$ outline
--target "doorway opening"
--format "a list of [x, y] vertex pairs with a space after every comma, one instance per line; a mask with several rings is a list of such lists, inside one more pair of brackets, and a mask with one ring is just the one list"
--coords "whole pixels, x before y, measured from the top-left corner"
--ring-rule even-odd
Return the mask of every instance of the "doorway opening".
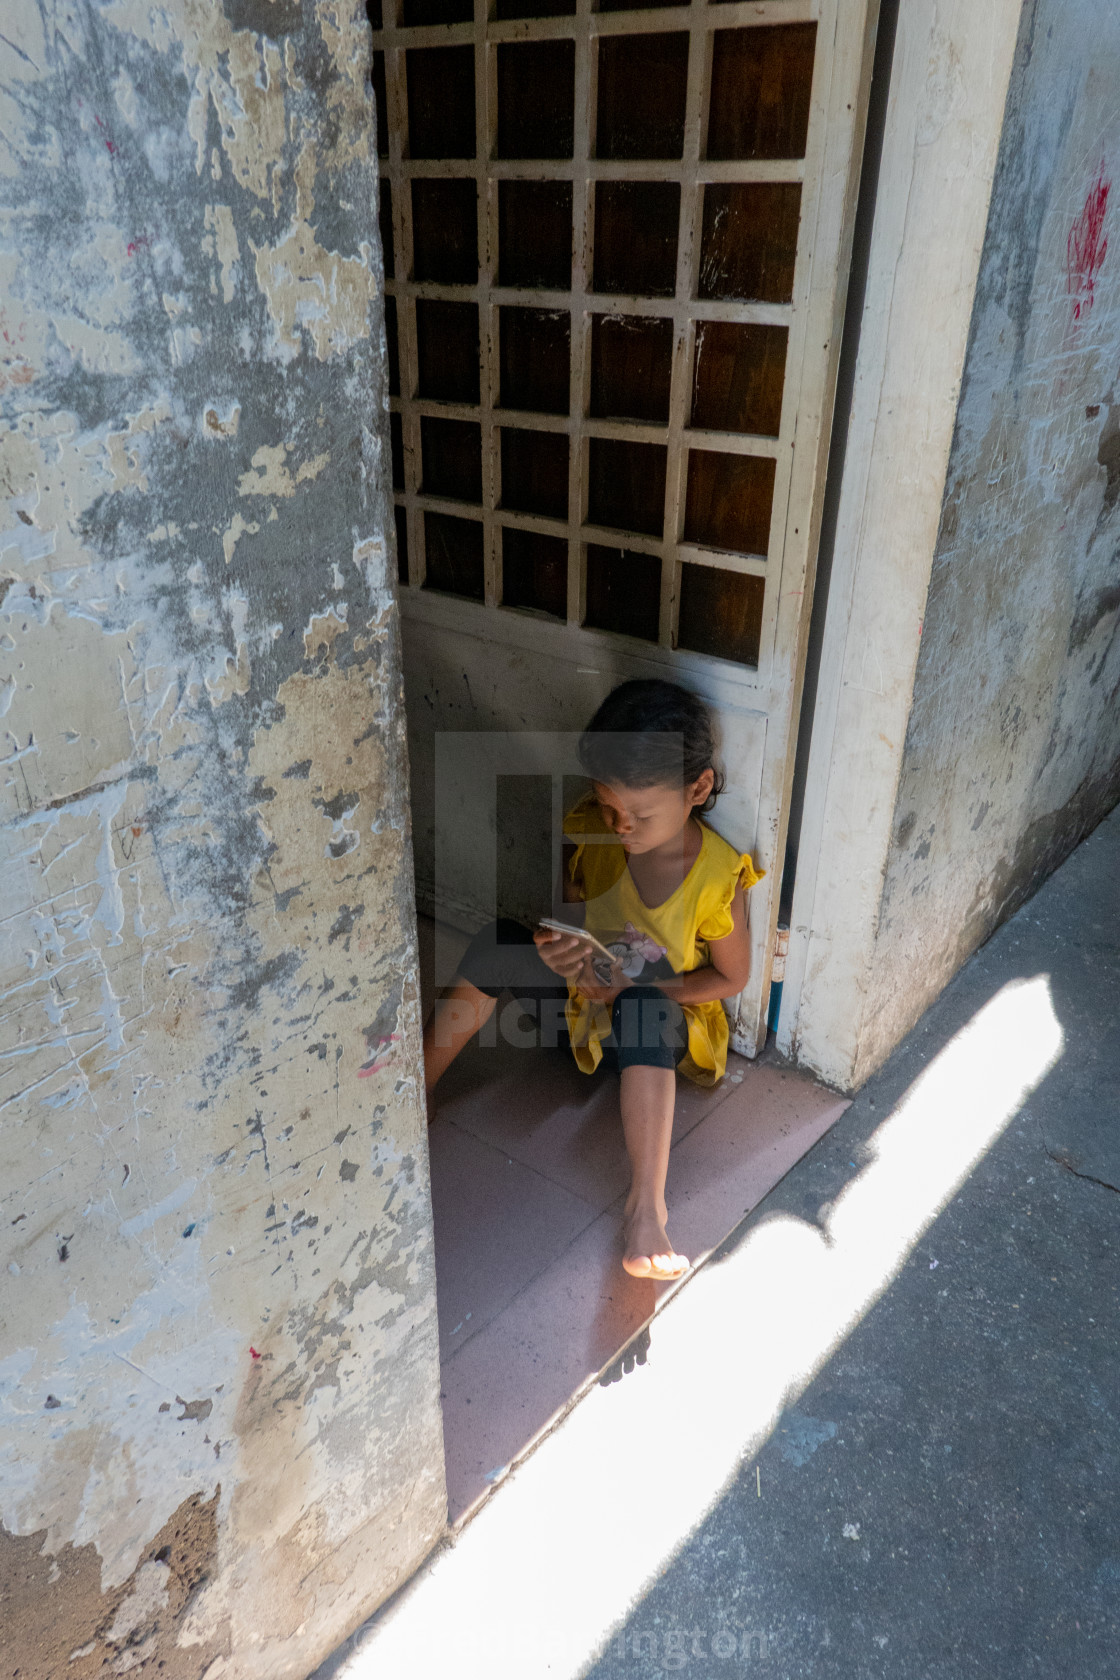
[[[368, 0], [374, 40], [394, 484], [417, 870], [426, 992], [450, 974], [459, 940], [494, 914], [495, 875], [472, 858], [437, 892], [436, 741], [455, 731], [577, 731], [619, 680], [662, 674], [700, 692], [716, 713], [729, 783], [714, 824], [769, 871], [752, 896], [752, 979], [731, 1013], [735, 1050], [727, 1078], [711, 1092], [680, 1086], [669, 1183], [675, 1240], [693, 1258], [710, 1251], [844, 1107], [800, 1075], [752, 1061], [766, 1040], [766, 1009], [851, 216], [873, 28], [870, 0], [648, 0]], [[469, 1511], [552, 1418], [615, 1361], [671, 1287], [626, 1277], [615, 1244], [627, 1168], [611, 1075], [583, 1076], [557, 1052], [526, 1056], [502, 1037], [465, 1053], [440, 1083], [430, 1135], [452, 1518]], [[534, 845], [499, 848], [498, 910], [521, 915], [533, 895]]]

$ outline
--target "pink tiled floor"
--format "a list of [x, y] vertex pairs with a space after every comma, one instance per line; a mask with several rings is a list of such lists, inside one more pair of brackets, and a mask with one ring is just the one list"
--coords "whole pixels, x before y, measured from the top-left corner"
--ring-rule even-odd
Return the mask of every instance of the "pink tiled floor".
[[[450, 1520], [460, 1520], [572, 1397], [609, 1363], [674, 1286], [632, 1279], [620, 1268], [620, 1207], [629, 1179], [617, 1108], [617, 1079], [610, 1073], [582, 1076], [564, 1051], [522, 1051], [508, 1046], [467, 1050], [444, 1078], [434, 1100], [430, 1139]], [[667, 1193], [672, 1237], [694, 1261], [709, 1253], [843, 1112], [847, 1102], [804, 1076], [732, 1057], [727, 1079], [706, 1092], [680, 1081]], [[462, 941], [429, 923], [421, 929], [425, 981], [430, 982], [435, 939], [445, 977]]]

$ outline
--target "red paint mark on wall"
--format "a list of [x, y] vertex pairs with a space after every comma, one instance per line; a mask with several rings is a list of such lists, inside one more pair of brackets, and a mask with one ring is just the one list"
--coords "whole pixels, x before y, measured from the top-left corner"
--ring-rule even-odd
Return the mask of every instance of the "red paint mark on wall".
[[[116, 152], [116, 147], [112, 140], [106, 139], [104, 143], [108, 152], [112, 155]], [[94, 120], [98, 127], [103, 131], [105, 130], [105, 125], [101, 118], [95, 113]]]
[[379, 1039], [377, 1051], [374, 1056], [359, 1068], [357, 1077], [362, 1078], [370, 1076], [389, 1064], [390, 1057], [382, 1057], [381, 1053], [388, 1046], [399, 1041], [400, 1035], [395, 1033]]
[[1073, 301], [1073, 319], [1079, 321], [1093, 306], [1095, 283], [1108, 249], [1108, 240], [1103, 232], [1112, 181], [1104, 179], [1103, 162], [1095, 180], [1091, 185], [1080, 216], [1070, 230], [1067, 242], [1067, 290]]

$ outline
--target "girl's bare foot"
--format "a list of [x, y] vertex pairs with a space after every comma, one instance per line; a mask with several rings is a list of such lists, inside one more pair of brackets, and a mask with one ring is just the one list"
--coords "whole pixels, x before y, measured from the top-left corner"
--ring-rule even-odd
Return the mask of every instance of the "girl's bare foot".
[[689, 1268], [689, 1261], [674, 1250], [666, 1230], [666, 1215], [654, 1208], [638, 1206], [624, 1214], [624, 1248], [623, 1267], [632, 1277], [663, 1281], [677, 1279]]

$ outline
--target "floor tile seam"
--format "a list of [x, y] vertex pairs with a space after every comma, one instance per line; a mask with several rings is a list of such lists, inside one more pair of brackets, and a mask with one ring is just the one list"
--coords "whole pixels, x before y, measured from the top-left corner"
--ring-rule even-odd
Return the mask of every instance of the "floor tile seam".
[[746, 1088], [750, 1072], [756, 1071], [760, 1073], [768, 1067], [774, 1067], [776, 1072], [789, 1075], [808, 1085], [816, 1092], [823, 1092], [832, 1098], [850, 1103], [852, 1099], [815, 1079], [798, 1069], [765, 1062], [760, 1058], [743, 1058], [747, 1063], [747, 1070], [738, 1082], [726, 1075], [713, 1089], [719, 1093], [712, 1105], [671, 1147], [675, 1149], [702, 1124], [709, 1119], [736, 1095], [746, 1095]]
[[505, 1146], [496, 1145], [458, 1121], [447, 1120], [447, 1124], [454, 1127], [462, 1134], [514, 1162], [590, 1210], [597, 1216], [599, 1211], [591, 1202], [560, 1180], [554, 1178], [540, 1168], [516, 1155], [512, 1155]]
[[455, 1128], [462, 1135], [468, 1137], [499, 1155], [505, 1157], [508, 1162], [513, 1162], [578, 1203], [592, 1213], [593, 1217], [597, 1216], [598, 1210], [582, 1196], [560, 1181], [553, 1178], [539, 1168], [511, 1153], [503, 1146], [498, 1146], [459, 1122], [448, 1119], [445, 1123]]
[[[728, 1079], [720, 1082], [730, 1087], [720, 1093], [710, 1107], [694, 1121], [671, 1145], [671, 1151], [676, 1149], [727, 1102], [737, 1092], [741, 1090], [741, 1084], [735, 1084]], [[447, 1123], [468, 1136], [500, 1153], [506, 1152], [461, 1121], [448, 1119]], [[514, 1156], [518, 1163], [569, 1194], [576, 1195], [567, 1186], [518, 1156]], [[583, 1202], [584, 1197], [577, 1197]]]
[[[472, 1329], [471, 1334], [462, 1341], [447, 1355], [440, 1354], [441, 1372], [475, 1339], [493, 1326], [515, 1305], [517, 1301], [553, 1267], [563, 1260], [570, 1252], [573, 1247], [586, 1233], [611, 1208], [607, 1208], [601, 1213], [592, 1212], [592, 1217], [573, 1234], [565, 1245], [548, 1259], [544, 1265], [523, 1283], [501, 1308], [483, 1323]], [[620, 1195], [618, 1201], [624, 1200]]]
[[[678, 1140], [671, 1145], [671, 1149], [675, 1149], [679, 1144], [717, 1111], [737, 1091], [741, 1089], [742, 1082], [736, 1084], [726, 1076], [714, 1087], [708, 1088], [716, 1092], [715, 1099], [711, 1105], [682, 1135]], [[720, 1086], [724, 1087], [721, 1092]]]
[[[675, 1148], [688, 1136], [737, 1094], [746, 1094], [743, 1089], [747, 1076], [746, 1072], [738, 1081], [726, 1075], [712, 1088], [714, 1099], [711, 1104], [670, 1147]], [[845, 1097], [844, 1093], [834, 1091], [794, 1069], [778, 1068], [778, 1072], [791, 1074], [800, 1080], [804, 1079], [814, 1090], [827, 1091], [829, 1095], [841, 1098]], [[447, 1123], [454, 1126], [461, 1132], [492, 1148], [499, 1148], [463, 1122], [448, 1118]], [[514, 1157], [523, 1165], [563, 1189], [567, 1187], [519, 1157]], [[760, 1070], [767, 1065], [759, 1059], [741, 1058], [747, 1062], [748, 1070]]]
[[[743, 1092], [743, 1084], [738, 1084], [726, 1092], [678, 1139], [671, 1146], [671, 1154], [678, 1149], [721, 1110], [735, 1095]], [[851, 1098], [845, 1098], [842, 1093], [835, 1093], [813, 1081], [814, 1088], [818, 1090], [826, 1090], [835, 1101], [843, 1100], [850, 1105]]]
[[[492, 1326], [515, 1305], [518, 1300], [554, 1266], [558, 1265], [594, 1224], [617, 1209], [621, 1213], [625, 1199], [625, 1193], [621, 1193], [618, 1197], [573, 1235], [570, 1241], [512, 1296], [502, 1309], [476, 1330], [448, 1356], [448, 1363], [460, 1353], [465, 1346], [485, 1330]], [[613, 1354], [607, 1364], [618, 1356]]]

